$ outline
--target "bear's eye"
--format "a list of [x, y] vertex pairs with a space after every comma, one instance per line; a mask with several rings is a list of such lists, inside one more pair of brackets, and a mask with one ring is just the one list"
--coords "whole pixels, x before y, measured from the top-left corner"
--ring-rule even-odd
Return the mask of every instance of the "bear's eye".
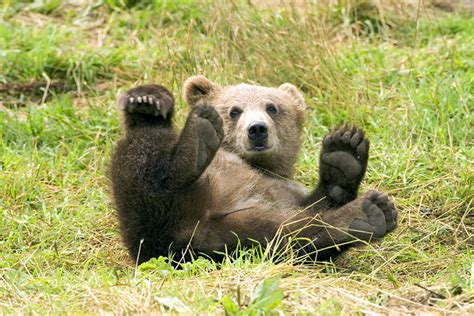
[[242, 110], [241, 109], [237, 107], [233, 107], [230, 112], [230, 117], [233, 118], [237, 118], [242, 112]]
[[268, 105], [267, 103], [266, 111], [270, 114], [276, 114], [278, 111], [275, 105], [271, 103], [269, 103]]

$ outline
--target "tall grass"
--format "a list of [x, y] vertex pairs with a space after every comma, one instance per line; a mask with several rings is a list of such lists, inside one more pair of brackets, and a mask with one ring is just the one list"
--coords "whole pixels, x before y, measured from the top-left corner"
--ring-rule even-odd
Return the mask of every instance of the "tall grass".
[[[161, 311], [251, 313], [278, 311], [330, 314], [361, 312], [466, 313], [474, 309], [473, 227], [473, 124], [474, 66], [473, 19], [464, 11], [446, 12], [426, 1], [418, 4], [407, 1], [329, 1], [293, 5], [273, 2], [181, 1], [47, 1], [4, 1], [0, 7], [0, 249], [0, 308], [4, 313], [87, 312], [140, 312]], [[136, 269], [122, 247], [109, 197], [106, 170], [112, 147], [121, 134], [114, 104], [117, 93], [140, 83], [158, 82], [170, 88], [178, 99], [177, 125], [183, 124], [187, 108], [181, 97], [184, 78], [201, 73], [223, 85], [244, 82], [273, 86], [289, 81], [303, 90], [308, 106], [304, 147], [297, 165], [297, 179], [311, 187], [317, 182], [317, 165], [320, 140], [326, 132], [344, 121], [353, 121], [365, 129], [372, 142], [369, 170], [363, 189], [375, 187], [394, 196], [400, 211], [400, 227], [380, 243], [351, 250], [335, 262], [313, 266], [293, 265], [291, 261], [276, 264], [259, 248], [229, 254], [221, 266], [202, 258], [185, 264], [182, 270], [174, 270], [165, 258], [157, 259]]]

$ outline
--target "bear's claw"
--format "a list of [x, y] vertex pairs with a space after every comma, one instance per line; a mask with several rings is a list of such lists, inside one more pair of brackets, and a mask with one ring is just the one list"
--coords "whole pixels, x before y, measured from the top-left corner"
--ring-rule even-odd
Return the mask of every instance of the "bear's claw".
[[159, 110], [159, 105], [160, 103], [158, 99], [156, 99], [156, 97], [152, 95], [145, 95], [143, 96], [133, 97], [129, 97], [128, 102], [129, 104], [138, 103], [147, 103], [151, 105], [156, 105]]
[[160, 103], [158, 99], [151, 95], [146, 96], [129, 97], [128, 102], [125, 106], [125, 110], [131, 113], [138, 113], [149, 114], [155, 116], [162, 115], [166, 118], [166, 113], [161, 113]]

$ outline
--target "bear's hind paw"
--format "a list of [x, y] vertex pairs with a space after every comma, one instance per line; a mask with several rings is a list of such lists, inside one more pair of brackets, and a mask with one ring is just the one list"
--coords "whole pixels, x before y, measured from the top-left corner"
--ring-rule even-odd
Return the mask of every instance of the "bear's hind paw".
[[388, 197], [387, 194], [373, 190], [366, 193], [363, 199], [361, 207], [365, 218], [356, 218], [350, 226], [351, 234], [361, 239], [366, 240], [370, 239], [370, 235], [376, 238], [380, 238], [384, 236], [395, 229], [397, 222], [397, 218], [398, 214], [394, 204]]
[[366, 170], [368, 157], [369, 143], [362, 130], [354, 126], [350, 128], [345, 125], [337, 129], [331, 134], [326, 136], [323, 140], [323, 146], [320, 158], [320, 177], [325, 188], [330, 197], [337, 203], [342, 204], [349, 202], [356, 197], [358, 188]]

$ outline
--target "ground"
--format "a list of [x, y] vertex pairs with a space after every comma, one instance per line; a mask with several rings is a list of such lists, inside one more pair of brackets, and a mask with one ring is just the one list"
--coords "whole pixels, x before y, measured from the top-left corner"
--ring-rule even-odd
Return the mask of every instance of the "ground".
[[[274, 1], [128, 1], [128, 6], [121, 1], [4, 1], [0, 7], [0, 289], [0, 314], [83, 312], [89, 313], [164, 312], [250, 314], [275, 312], [318, 314], [377, 313], [474, 314], [474, 213], [473, 209], [474, 113], [474, 20], [467, 1], [421, 1], [323, 1], [313, 5], [298, 0], [291, 5]], [[369, 170], [362, 189], [376, 188], [388, 192], [399, 206], [400, 224], [396, 231], [380, 242], [351, 250], [333, 263], [302, 266], [291, 261], [274, 264], [268, 249], [252, 249], [229, 255], [221, 267], [203, 258], [185, 264], [181, 270], [174, 270], [163, 257], [137, 267], [130, 261], [121, 243], [111, 202], [106, 171], [111, 151], [121, 132], [114, 102], [118, 93], [140, 83], [158, 82], [170, 88], [178, 98], [177, 125], [182, 125], [188, 110], [181, 97], [184, 78], [200, 73], [222, 84], [245, 82], [274, 86], [290, 81], [304, 92], [309, 109], [304, 135], [305, 145], [297, 165], [297, 179], [311, 187], [317, 180], [317, 159], [323, 135], [344, 121], [354, 122], [365, 129], [372, 142]]]

